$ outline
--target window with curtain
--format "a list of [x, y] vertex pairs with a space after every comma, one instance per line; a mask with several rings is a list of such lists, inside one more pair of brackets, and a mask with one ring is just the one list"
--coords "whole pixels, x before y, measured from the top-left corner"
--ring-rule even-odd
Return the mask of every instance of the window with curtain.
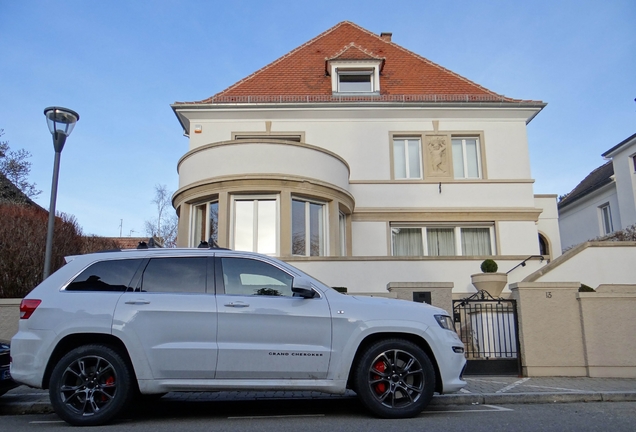
[[422, 179], [422, 169], [421, 146], [419, 139], [409, 138], [402, 138], [393, 140], [394, 179]]
[[326, 215], [324, 203], [313, 202], [294, 198], [292, 201], [292, 254], [296, 255], [313, 256], [321, 256], [325, 254], [325, 219]]
[[429, 256], [455, 256], [455, 232], [454, 228], [427, 228], [427, 246]]
[[250, 251], [273, 255], [277, 253], [277, 240], [278, 236], [277, 225], [277, 214], [278, 208], [277, 199], [273, 197], [269, 198], [235, 198], [233, 203], [234, 207], [233, 230], [233, 246], [235, 250]]
[[452, 138], [452, 153], [454, 178], [459, 179], [476, 179], [482, 177], [481, 170], [481, 165], [479, 139], [474, 137], [472, 138]]
[[392, 256], [488, 256], [493, 254], [491, 227], [460, 227], [456, 226], [438, 227], [409, 227], [391, 226], [392, 242]]
[[422, 232], [422, 228], [392, 228], [392, 233], [393, 255], [396, 256], [420, 256], [424, 255]]
[[462, 255], [467, 256], [479, 256], [490, 255], [492, 254], [491, 247], [490, 228], [461, 228], [462, 250]]

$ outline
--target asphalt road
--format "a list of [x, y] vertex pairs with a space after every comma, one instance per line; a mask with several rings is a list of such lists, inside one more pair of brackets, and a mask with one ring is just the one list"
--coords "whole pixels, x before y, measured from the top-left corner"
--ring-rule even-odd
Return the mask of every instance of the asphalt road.
[[[636, 402], [575, 403], [563, 404], [465, 405], [430, 407], [417, 418], [400, 420], [384, 420], [371, 417], [362, 408], [355, 399], [333, 400], [210, 402], [161, 402], [130, 414], [109, 426], [89, 428], [93, 431], [180, 432], [210, 431], [255, 432], [341, 431], [354, 432], [460, 431], [473, 432], [535, 432], [539, 431], [570, 432], [592, 431], [631, 432], [636, 431]], [[2, 416], [0, 422], [2, 431], [20, 432], [25, 431], [47, 431], [71, 428], [54, 414]]]

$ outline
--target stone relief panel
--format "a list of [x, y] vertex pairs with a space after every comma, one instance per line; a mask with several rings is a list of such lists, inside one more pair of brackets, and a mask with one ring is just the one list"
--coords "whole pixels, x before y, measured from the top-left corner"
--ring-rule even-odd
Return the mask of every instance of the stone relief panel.
[[450, 160], [450, 140], [448, 135], [426, 135], [424, 141], [425, 145], [424, 150], [426, 162], [425, 176], [428, 178], [451, 178], [452, 176]]

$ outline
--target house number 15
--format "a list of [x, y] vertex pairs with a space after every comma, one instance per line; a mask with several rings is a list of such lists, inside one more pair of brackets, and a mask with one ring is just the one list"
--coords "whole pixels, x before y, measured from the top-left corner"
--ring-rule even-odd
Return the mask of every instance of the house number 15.
[[552, 298], [552, 294], [551, 292], [547, 292], [545, 293], [546, 297], [547, 298]]

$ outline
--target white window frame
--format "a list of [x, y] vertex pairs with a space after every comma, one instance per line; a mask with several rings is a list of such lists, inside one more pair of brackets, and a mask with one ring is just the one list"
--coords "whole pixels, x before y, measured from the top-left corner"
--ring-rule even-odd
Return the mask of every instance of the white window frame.
[[[210, 237], [210, 206], [216, 203], [218, 208], [219, 203], [218, 198], [210, 201], [196, 203], [191, 205], [190, 226], [190, 247], [196, 247], [200, 244], [201, 240], [197, 235], [197, 225], [198, 227], [197, 214], [198, 208], [205, 205], [205, 224], [203, 236], [205, 241], [208, 241]], [[218, 230], [218, 213], [217, 215], [217, 232]]]
[[[322, 201], [314, 200], [296, 196], [292, 196], [291, 200], [292, 208], [293, 208], [293, 201], [303, 202], [305, 206], [305, 210], [304, 214], [305, 218], [305, 254], [293, 254], [293, 244], [291, 248], [293, 256], [311, 256], [311, 236], [310, 209], [310, 205], [314, 204], [322, 206], [322, 216], [321, 220], [322, 228], [321, 239], [323, 247], [321, 252], [318, 256], [328, 256], [328, 231], [329, 233], [328, 224], [328, 207], [326, 203]], [[293, 229], [293, 213], [292, 216], [292, 225], [289, 229]], [[293, 241], [293, 234], [292, 236], [292, 243]]]
[[[355, 95], [360, 94], [379, 94], [380, 90], [380, 67], [383, 60], [333, 60], [329, 62], [329, 71], [331, 76], [332, 90], [333, 94]], [[340, 75], [362, 75], [368, 73], [371, 77], [371, 91], [340, 91]]]
[[[390, 229], [399, 228], [421, 229], [423, 234], [421, 234], [423, 245], [422, 243], [423, 256], [430, 256], [428, 252], [428, 229], [445, 228], [453, 228], [454, 230], [455, 255], [432, 255], [441, 257], [450, 256], [463, 256], [462, 243], [462, 228], [480, 228], [489, 230], [491, 254], [491, 256], [497, 255], [494, 224], [463, 224], [459, 225], [449, 224], [429, 224], [431, 225], [400, 223], [390, 224]], [[394, 247], [393, 236], [391, 234], [391, 255], [396, 257]]]
[[608, 235], [614, 232], [612, 217], [610, 202], [599, 206], [600, 222], [600, 227], [601, 235]]
[[[452, 148], [453, 146], [453, 141], [461, 141], [462, 153], [462, 162], [464, 175], [460, 177], [457, 173], [453, 173], [454, 178], [462, 180], [483, 179], [481, 147], [480, 136], [451, 136], [451, 154], [453, 154]], [[476, 142], [477, 160], [477, 177], [468, 177], [468, 162], [466, 146], [466, 140], [473, 140], [473, 138]]]
[[[266, 255], [280, 256], [280, 194], [265, 194], [261, 195], [257, 194], [253, 195], [241, 195], [237, 194], [231, 196], [231, 215], [230, 240], [231, 248], [235, 249], [236, 214], [236, 201], [269, 201], [274, 200], [276, 204], [275, 227], [275, 252]], [[253, 220], [253, 250], [258, 251], [258, 215], [257, 217], [258, 211], [256, 207], [255, 212], [255, 216]]]
[[[393, 154], [393, 175], [395, 180], [416, 180], [423, 179], [422, 147], [422, 141], [420, 137], [393, 137], [391, 150]], [[409, 140], [418, 141], [418, 154], [419, 176], [415, 177], [410, 175], [410, 162], [409, 157], [408, 144], [407, 146]], [[404, 153], [405, 173], [405, 177], [397, 177], [396, 172], [396, 168], [395, 147], [396, 141], [404, 141]]]

